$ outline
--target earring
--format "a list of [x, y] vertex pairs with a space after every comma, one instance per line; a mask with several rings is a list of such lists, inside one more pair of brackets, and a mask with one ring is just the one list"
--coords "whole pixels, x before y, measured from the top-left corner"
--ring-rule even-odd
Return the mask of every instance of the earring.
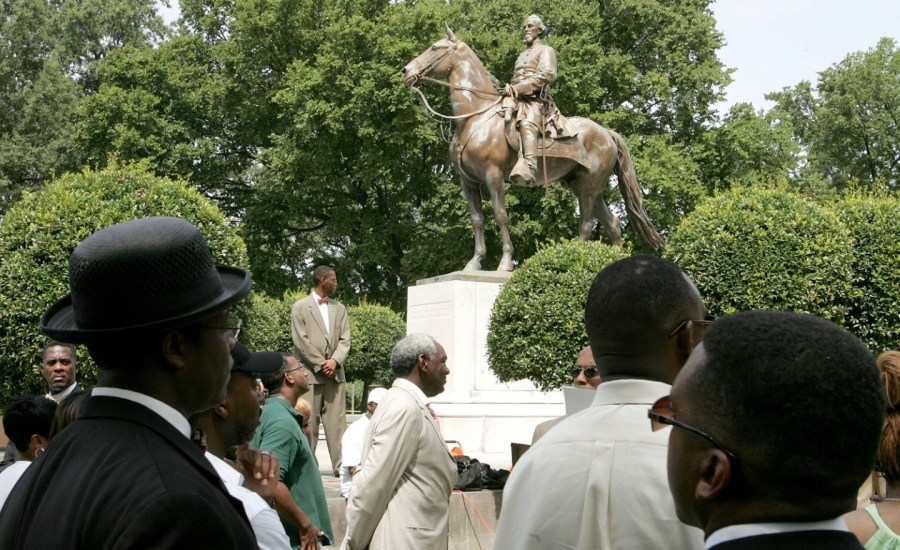
[[35, 457], [39, 456], [44, 452], [44, 448], [42, 446], [37, 448], [35, 452]]

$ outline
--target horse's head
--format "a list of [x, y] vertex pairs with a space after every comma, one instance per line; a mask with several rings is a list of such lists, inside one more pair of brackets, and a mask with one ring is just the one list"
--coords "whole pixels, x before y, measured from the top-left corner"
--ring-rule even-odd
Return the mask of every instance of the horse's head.
[[401, 70], [401, 76], [405, 85], [413, 86], [421, 76], [431, 76], [437, 78], [446, 78], [452, 66], [453, 55], [462, 42], [458, 40], [448, 25], [446, 29], [447, 33], [445, 37], [431, 45], [428, 49], [413, 60]]

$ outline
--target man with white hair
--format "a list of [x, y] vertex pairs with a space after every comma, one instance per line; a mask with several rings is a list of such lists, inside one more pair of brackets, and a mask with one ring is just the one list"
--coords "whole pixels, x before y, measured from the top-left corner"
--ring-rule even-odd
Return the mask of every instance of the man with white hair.
[[372, 389], [369, 393], [366, 412], [348, 427], [342, 438], [341, 482], [340, 487], [341, 495], [346, 499], [350, 492], [353, 475], [357, 472], [361, 462], [362, 446], [364, 442], [366, 429], [370, 423], [370, 419], [375, 411], [381, 399], [387, 390], [381, 387]]
[[443, 391], [449, 371], [445, 349], [431, 337], [423, 334], [410, 334], [399, 341], [392, 350], [391, 365], [397, 378], [381, 400], [367, 428], [360, 469], [355, 476], [347, 505], [347, 533], [341, 549], [363, 549], [426, 548], [430, 550], [446, 550], [448, 546], [449, 516], [449, 498], [457, 473], [455, 461], [448, 452], [433, 413], [427, 403], [429, 398], [439, 394]]

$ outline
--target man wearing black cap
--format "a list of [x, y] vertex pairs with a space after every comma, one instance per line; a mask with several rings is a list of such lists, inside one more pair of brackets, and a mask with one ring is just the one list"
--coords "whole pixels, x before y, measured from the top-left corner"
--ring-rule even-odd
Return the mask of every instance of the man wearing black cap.
[[55, 340], [86, 344], [98, 367], [98, 381], [81, 417], [57, 436], [16, 485], [0, 516], [0, 548], [32, 549], [65, 548], [195, 548], [237, 549], [256, 548], [256, 541], [240, 502], [229, 495], [212, 465], [190, 439], [189, 415], [218, 405], [224, 400], [231, 369], [230, 350], [236, 341], [228, 309], [250, 291], [250, 276], [242, 269], [215, 265], [205, 241], [196, 227], [179, 218], [146, 218], [104, 228], [82, 241], [69, 258], [70, 294], [52, 306], [41, 319], [41, 329]]
[[[266, 501], [273, 501], [277, 480], [256, 480], [252, 475], [244, 476], [243, 469], [226, 461], [225, 456], [230, 448], [248, 443], [253, 436], [259, 423], [261, 394], [258, 387], [257, 375], [279, 370], [282, 365], [282, 354], [275, 352], [251, 352], [238, 341], [230, 353], [234, 361], [225, 399], [220, 405], [191, 417], [191, 425], [194, 430], [194, 437], [201, 435], [208, 458], [222, 479], [232, 496], [241, 500], [257, 539], [260, 550], [291, 549], [290, 542], [277, 513]], [[317, 548], [318, 529], [312, 528], [303, 548]], [[297, 513], [304, 515], [297, 506]], [[307, 518], [306, 523], [312, 525]]]

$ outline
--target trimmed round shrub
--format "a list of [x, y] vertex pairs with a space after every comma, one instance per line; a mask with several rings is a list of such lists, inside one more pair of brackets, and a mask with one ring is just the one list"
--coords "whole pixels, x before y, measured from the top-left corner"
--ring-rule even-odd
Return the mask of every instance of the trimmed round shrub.
[[622, 249], [595, 242], [572, 240], [546, 245], [516, 269], [497, 297], [491, 313], [487, 341], [487, 354], [490, 367], [500, 381], [506, 382], [524, 379], [530, 380], [541, 390], [553, 390], [571, 382], [571, 377], [565, 370], [574, 362], [579, 351], [588, 344], [584, 326], [584, 307], [588, 291], [595, 276], [606, 265], [628, 256]]
[[[47, 387], [40, 373], [41, 351], [49, 338], [40, 331], [39, 320], [45, 310], [68, 292], [68, 258], [79, 242], [100, 228], [137, 218], [165, 215], [185, 218], [195, 224], [204, 235], [217, 263], [245, 267], [248, 262], [244, 244], [214, 204], [184, 182], [157, 178], [137, 165], [67, 175], [34, 193], [27, 193], [7, 211], [0, 225], [0, 368], [4, 374], [0, 383], [0, 402], [3, 406], [16, 396], [46, 393]], [[79, 352], [81, 367], [78, 379], [83, 385], [92, 385], [97, 377], [95, 367], [83, 347]]]
[[853, 238], [846, 226], [831, 212], [792, 193], [758, 188], [737, 188], [703, 201], [677, 228], [668, 244], [665, 255], [680, 265], [694, 281], [712, 314], [721, 315], [746, 310], [776, 310], [812, 314], [844, 325], [852, 302], [859, 297], [853, 286], [854, 268]]
[[396, 343], [406, 334], [406, 324], [401, 315], [387, 307], [379, 305], [362, 303], [362, 304], [348, 308], [348, 313], [351, 332], [351, 349], [344, 366], [348, 380], [361, 380], [367, 384], [372, 383], [383, 385], [390, 383], [394, 378], [390, 363], [391, 351]]
[[239, 314], [242, 315], [243, 325], [239, 338], [242, 343], [251, 351], [274, 351], [284, 353], [291, 353], [293, 348], [290, 327], [290, 309], [294, 302], [303, 296], [296, 294], [286, 294], [284, 298], [280, 300], [272, 298], [262, 293], [253, 293], [240, 304]]
[[862, 340], [875, 355], [884, 351], [900, 348], [900, 223], [900, 200], [894, 197], [870, 197], [854, 195], [833, 204], [831, 208], [849, 229], [855, 239], [854, 253], [855, 257], [854, 274], [852, 278], [856, 299], [852, 302], [845, 326]]

